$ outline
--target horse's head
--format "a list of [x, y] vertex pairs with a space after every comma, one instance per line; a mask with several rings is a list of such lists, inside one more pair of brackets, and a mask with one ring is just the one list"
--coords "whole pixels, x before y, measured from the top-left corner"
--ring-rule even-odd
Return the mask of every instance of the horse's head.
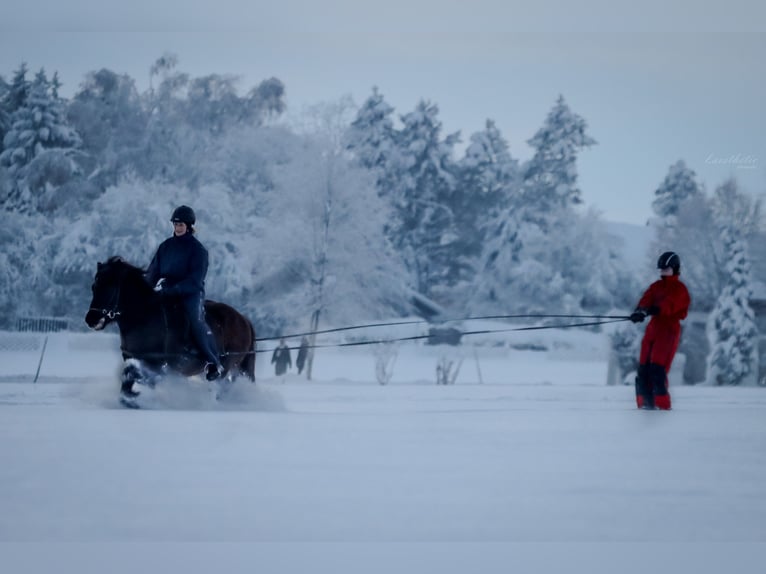
[[95, 330], [102, 330], [111, 322], [115, 320], [120, 314], [118, 306], [121, 290], [127, 270], [132, 267], [119, 257], [112, 257], [104, 263], [98, 262], [97, 271], [91, 289], [93, 294], [90, 307], [85, 317], [85, 321], [89, 327]]

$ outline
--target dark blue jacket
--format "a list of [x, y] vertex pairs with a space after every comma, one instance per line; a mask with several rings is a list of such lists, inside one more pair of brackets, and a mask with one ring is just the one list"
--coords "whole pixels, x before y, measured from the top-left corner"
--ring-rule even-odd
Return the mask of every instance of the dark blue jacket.
[[148, 284], [153, 287], [161, 277], [166, 279], [163, 285], [163, 292], [168, 295], [177, 296], [184, 296], [201, 294], [204, 298], [205, 280], [208, 267], [208, 253], [205, 247], [196, 239], [192, 233], [188, 233], [182, 236], [173, 236], [161, 243], [145, 274], [145, 278]]

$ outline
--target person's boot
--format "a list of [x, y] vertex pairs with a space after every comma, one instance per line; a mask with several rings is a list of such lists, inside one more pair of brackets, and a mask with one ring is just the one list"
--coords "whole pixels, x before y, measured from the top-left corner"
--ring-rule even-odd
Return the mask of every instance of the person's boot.
[[218, 379], [222, 376], [224, 371], [223, 367], [219, 364], [207, 363], [205, 367], [205, 376], [207, 381], [213, 381]]
[[637, 406], [639, 409], [652, 410], [655, 408], [654, 402], [654, 398], [648, 378], [648, 365], [639, 365], [635, 381], [636, 397]]

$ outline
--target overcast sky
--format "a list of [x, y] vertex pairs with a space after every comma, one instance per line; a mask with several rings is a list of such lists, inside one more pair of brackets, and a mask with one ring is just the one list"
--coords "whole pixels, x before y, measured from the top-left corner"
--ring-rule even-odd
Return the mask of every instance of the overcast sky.
[[398, 114], [410, 112], [421, 98], [438, 104], [446, 132], [461, 130], [464, 142], [491, 117], [511, 144], [512, 155], [527, 160], [532, 152], [525, 143], [539, 127], [559, 94], [588, 122], [590, 134], [600, 143], [580, 156], [580, 181], [586, 203], [602, 211], [606, 219], [643, 224], [650, 215], [651, 196], [672, 163], [684, 158], [710, 189], [734, 175], [750, 193], [766, 192], [766, 74], [766, 3], [754, 0], [696, 1], [548, 0], [474, 0], [451, 4], [442, 0], [216, 0], [152, 0], [4, 0], [0, 9], [0, 74], [7, 79], [23, 60], [33, 70], [59, 71], [64, 95], [71, 97], [87, 71], [105, 68], [134, 77], [140, 89], [148, 87], [150, 65], [166, 51], [177, 54], [181, 69], [195, 76], [214, 73], [240, 75], [242, 91], [273, 75], [285, 82], [290, 113], [297, 114], [304, 106], [349, 95], [360, 104], [376, 85]]

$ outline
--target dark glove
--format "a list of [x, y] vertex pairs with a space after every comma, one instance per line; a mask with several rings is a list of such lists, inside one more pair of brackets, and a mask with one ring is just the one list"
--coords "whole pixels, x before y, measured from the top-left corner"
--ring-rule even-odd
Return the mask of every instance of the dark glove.
[[632, 322], [635, 323], [643, 322], [647, 315], [647, 311], [641, 308], [637, 308], [629, 317]]
[[646, 311], [647, 315], [653, 316], [655, 315], [659, 315], [660, 313], [660, 308], [655, 305], [651, 305]]

